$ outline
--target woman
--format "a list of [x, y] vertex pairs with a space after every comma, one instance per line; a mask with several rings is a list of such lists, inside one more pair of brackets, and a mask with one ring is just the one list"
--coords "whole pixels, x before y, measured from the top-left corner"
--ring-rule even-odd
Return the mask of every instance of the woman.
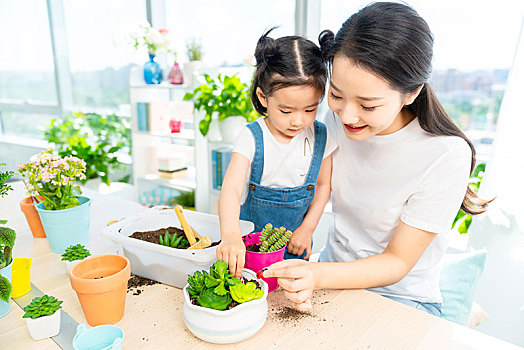
[[339, 145], [332, 158], [332, 194], [334, 222], [318, 264], [292, 260], [274, 264], [264, 277], [280, 277], [279, 283], [290, 300], [299, 305], [307, 301], [314, 289], [329, 288], [347, 289], [368, 288], [382, 295], [435, 315], [440, 315], [442, 299], [438, 283], [441, 259], [447, 247], [449, 229], [459, 208], [472, 215], [486, 210], [487, 201], [480, 200], [468, 186], [468, 178], [475, 165], [475, 151], [471, 143], [446, 114], [428, 83], [431, 70], [433, 38], [427, 23], [411, 8], [403, 4], [382, 2], [369, 5], [350, 17], [335, 36], [329, 31], [322, 32], [319, 39], [323, 53], [331, 68], [331, 78], [328, 96], [329, 111], [326, 120], [329, 132]]

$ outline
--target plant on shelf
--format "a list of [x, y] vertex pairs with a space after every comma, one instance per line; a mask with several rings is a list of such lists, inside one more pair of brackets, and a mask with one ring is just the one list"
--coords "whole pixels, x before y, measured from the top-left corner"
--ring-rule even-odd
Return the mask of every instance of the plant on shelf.
[[41, 297], [36, 297], [31, 301], [29, 305], [25, 306], [23, 309], [25, 313], [22, 318], [28, 318], [35, 319], [43, 316], [47, 316], [51, 315], [56, 311], [60, 309], [63, 301], [60, 301], [52, 296], [44, 295]]
[[75, 180], [82, 180], [86, 178], [86, 168], [85, 161], [74, 156], [67, 156], [63, 158], [55, 153], [51, 150], [41, 151], [34, 161], [22, 164], [18, 167], [18, 171], [28, 180], [27, 189], [31, 196], [39, 195], [44, 198], [43, 206], [47, 210], [58, 210], [70, 208], [80, 205], [80, 201], [76, 198], [82, 194], [79, 186], [75, 185]]
[[[460, 208], [454, 220], [452, 226], [452, 230], [459, 222], [458, 229], [459, 234], [466, 234], [472, 222], [472, 216], [467, 214]], [[471, 177], [470, 176], [469, 185], [473, 190], [476, 194], [478, 191], [481, 183], [485, 172], [486, 163], [481, 163], [476, 166]]]
[[78, 244], [74, 245], [72, 245], [66, 248], [65, 252], [61, 255], [61, 260], [63, 261], [67, 261], [72, 262], [82, 260], [91, 255], [88, 249], [86, 249], [84, 245]]
[[[7, 195], [8, 191], [12, 190], [12, 187], [8, 184], [6, 183], [8, 179], [12, 177], [15, 173], [12, 171], [7, 170], [4, 172], [0, 172], [0, 197], [3, 197]], [[0, 166], [4, 166], [6, 164], [4, 163], [0, 163]]]
[[201, 42], [195, 38], [191, 38], [191, 39], [187, 41], [186, 46], [187, 57], [190, 62], [193, 61], [198, 61], [202, 60], [203, 55], [202, 46]]
[[262, 298], [264, 294], [262, 290], [258, 288], [254, 282], [247, 282], [242, 279], [236, 278], [230, 273], [227, 263], [221, 260], [217, 260], [211, 267], [209, 273], [206, 271], [197, 271], [192, 275], [188, 275], [188, 286], [187, 291], [196, 302], [200, 306], [217, 310], [224, 310], [229, 307], [233, 307], [232, 300], [240, 304], [248, 301]]
[[259, 252], [273, 252], [283, 248], [287, 243], [290, 239], [292, 235], [291, 231], [282, 226], [279, 228], [273, 228], [272, 224], [268, 223], [261, 232], [260, 241]]
[[186, 249], [190, 246], [188, 241], [183, 234], [183, 233], [178, 236], [177, 237], [177, 233], [170, 235], [168, 231], [167, 230], [164, 236], [160, 235], [159, 238], [159, 244], [162, 245], [173, 248], [182, 249]]
[[187, 92], [182, 100], [193, 100], [194, 104], [194, 110], [205, 110], [205, 117], [199, 123], [199, 129], [203, 136], [207, 136], [212, 119], [213, 112], [217, 112], [219, 121], [223, 121], [227, 118], [233, 116], [241, 116], [248, 122], [254, 121], [257, 115], [251, 103], [248, 85], [241, 82], [239, 78], [235, 75], [231, 76], [219, 74], [216, 80], [212, 78], [207, 74], [204, 75], [206, 83], [195, 88], [193, 92]]
[[[110, 185], [109, 172], [122, 166], [117, 156], [131, 156], [131, 129], [129, 119], [112, 114], [104, 115], [93, 113], [82, 113], [76, 112], [59, 119], [52, 119], [44, 135], [46, 140], [54, 145], [55, 149], [61, 157], [72, 155], [82, 159], [86, 162], [86, 178], [81, 180], [84, 185], [87, 180], [99, 177], [105, 184]], [[128, 175], [119, 181], [127, 182], [131, 176]]]
[[180, 205], [186, 209], [194, 210], [195, 208], [195, 194], [194, 190], [189, 192], [181, 192], [180, 195], [176, 196], [170, 198], [169, 203], [168, 205], [171, 206]]
[[0, 300], [9, 303], [12, 287], [9, 279], [5, 276], [3, 272], [7, 272], [6, 270], [10, 268], [9, 266], [12, 261], [12, 253], [16, 237], [16, 234], [14, 230], [8, 227], [4, 226], [7, 222], [7, 220], [0, 220], [0, 241]]

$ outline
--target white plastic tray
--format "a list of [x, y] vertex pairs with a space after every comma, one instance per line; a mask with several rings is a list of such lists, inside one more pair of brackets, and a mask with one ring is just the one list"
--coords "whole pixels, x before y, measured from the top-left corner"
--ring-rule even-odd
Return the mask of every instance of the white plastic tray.
[[[208, 269], [216, 260], [216, 246], [198, 250], [176, 249], [128, 237], [138, 231], [151, 231], [172, 226], [182, 228], [173, 208], [166, 206], [156, 206], [136, 215], [113, 224], [103, 229], [102, 235], [107, 238], [122, 245], [124, 255], [130, 260], [132, 273], [141, 276], [180, 288], [184, 287], [187, 282], [187, 275], [199, 270]], [[220, 240], [219, 216], [194, 211], [184, 210], [184, 214], [189, 224], [202, 236], [210, 236], [214, 242]], [[254, 227], [253, 223], [241, 220], [240, 225], [242, 235], [251, 233]]]

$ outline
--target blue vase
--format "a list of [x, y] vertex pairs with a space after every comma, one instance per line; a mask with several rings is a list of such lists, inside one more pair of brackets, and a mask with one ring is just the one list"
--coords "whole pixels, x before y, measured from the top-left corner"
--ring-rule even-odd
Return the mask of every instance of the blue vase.
[[86, 246], [89, 242], [89, 215], [91, 202], [89, 198], [81, 196], [78, 199], [81, 205], [71, 208], [59, 210], [45, 210], [42, 202], [36, 205], [36, 209], [40, 217], [52, 252], [57, 253], [64, 253], [66, 248], [71, 245], [80, 244]]
[[154, 61], [155, 55], [150, 53], [149, 56], [149, 61], [144, 64], [144, 79], [147, 85], [148, 84], [160, 84], [162, 81], [162, 71], [159, 64], [158, 63]]

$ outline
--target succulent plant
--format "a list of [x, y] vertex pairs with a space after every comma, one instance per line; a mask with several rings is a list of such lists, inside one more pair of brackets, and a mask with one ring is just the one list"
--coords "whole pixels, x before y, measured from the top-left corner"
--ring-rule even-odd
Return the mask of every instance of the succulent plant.
[[59, 300], [52, 296], [45, 295], [41, 297], [36, 297], [32, 300], [30, 304], [23, 308], [25, 312], [22, 318], [30, 318], [35, 319], [39, 317], [51, 315], [60, 308], [63, 301], [59, 301]]
[[276, 251], [284, 247], [290, 239], [292, 235], [291, 231], [282, 226], [279, 228], [273, 228], [272, 224], [268, 223], [261, 232], [260, 239], [260, 245], [259, 252], [271, 252]]
[[83, 245], [79, 244], [75, 245], [72, 245], [66, 248], [65, 252], [61, 255], [61, 260], [64, 261], [68, 261], [72, 262], [73, 261], [82, 260], [91, 255], [89, 251]]
[[177, 236], [177, 233], [170, 235], [168, 231], [167, 230], [164, 236], [160, 235], [159, 238], [159, 244], [162, 245], [169, 247], [175, 248], [182, 249], [188, 248], [190, 246], [188, 241], [183, 234], [180, 234], [180, 236]]

